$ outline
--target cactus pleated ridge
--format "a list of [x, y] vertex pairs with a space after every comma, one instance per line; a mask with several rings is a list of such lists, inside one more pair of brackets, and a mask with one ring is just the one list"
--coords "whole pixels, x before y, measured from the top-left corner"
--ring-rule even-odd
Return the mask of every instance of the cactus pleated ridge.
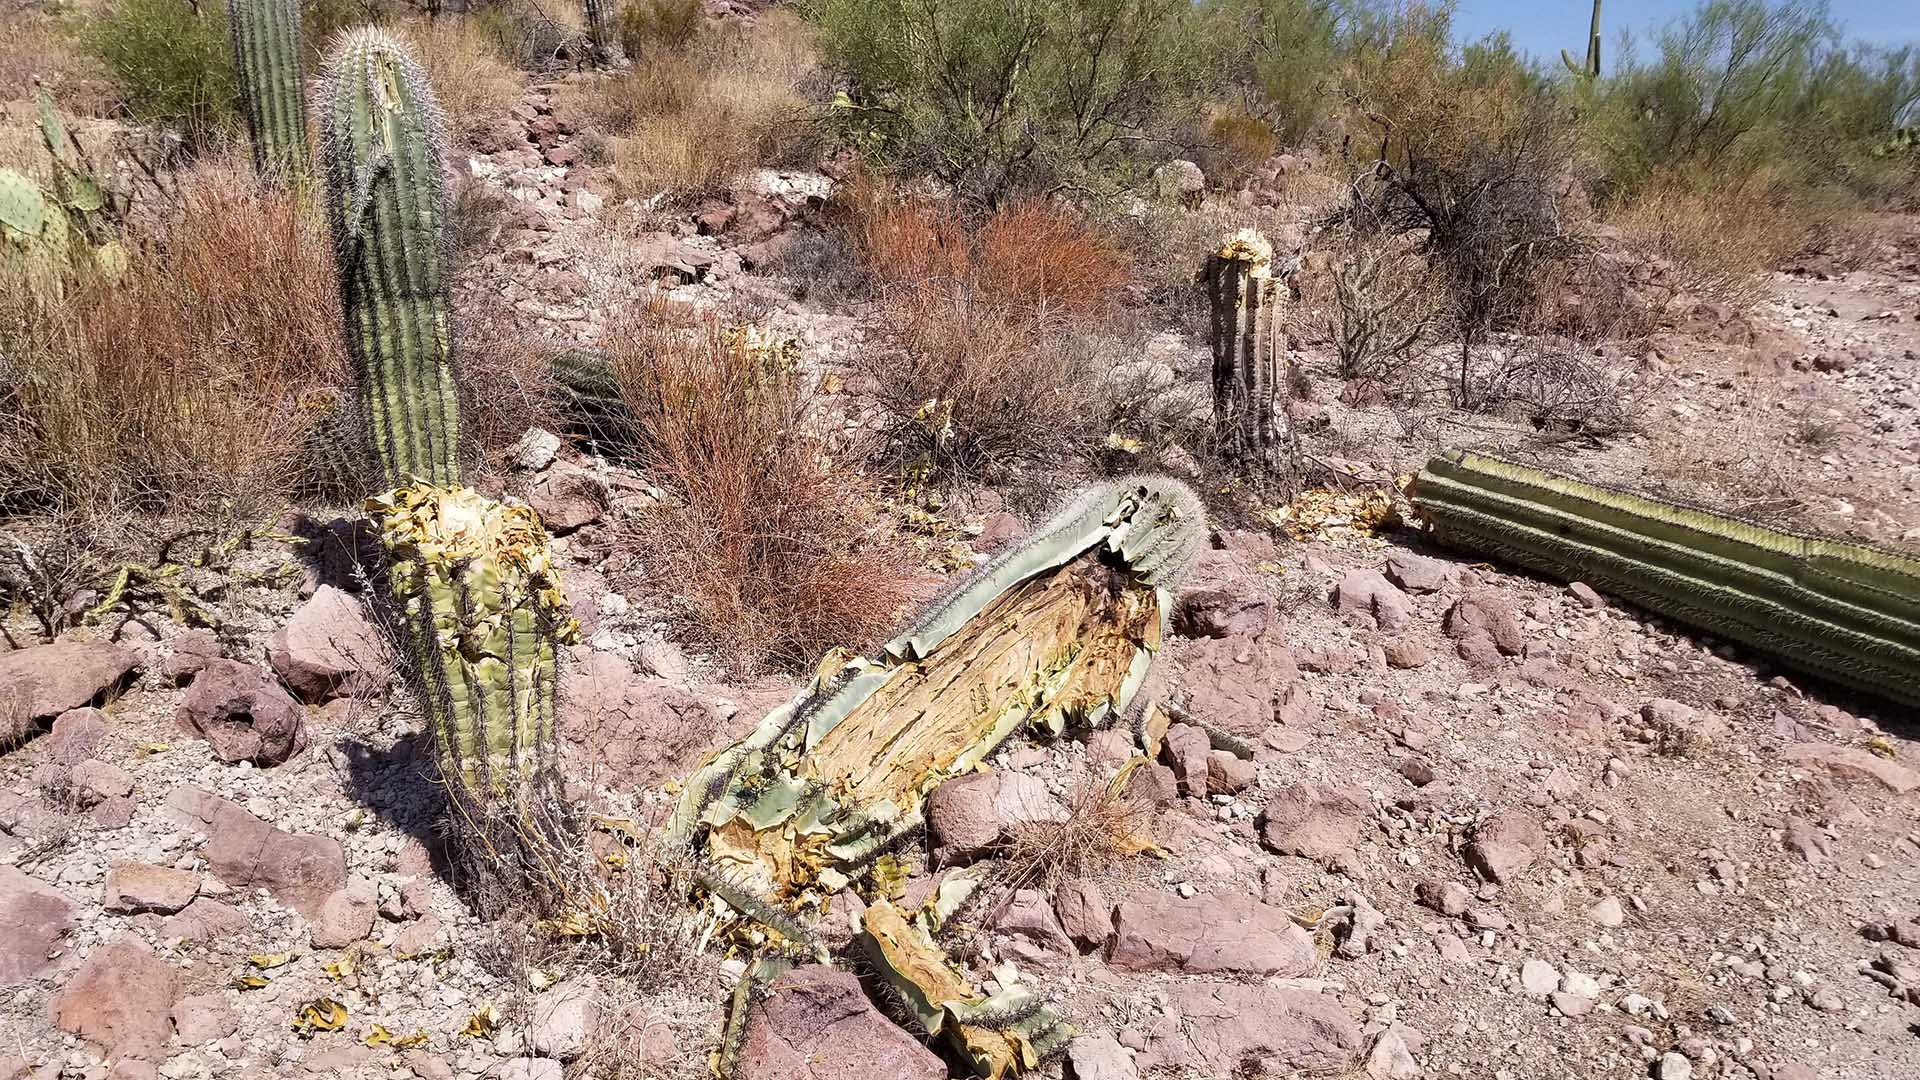
[[934, 935], [980, 883], [978, 868], [955, 872], [922, 909], [903, 910], [890, 903], [886, 884], [899, 870], [896, 853], [922, 835], [925, 800], [940, 783], [982, 767], [996, 748], [1023, 727], [1041, 737], [1115, 724], [1137, 712], [1166, 629], [1172, 589], [1208, 530], [1202, 506], [1192, 490], [1170, 478], [1137, 476], [1095, 485], [1079, 493], [1029, 536], [957, 583], [871, 658], [832, 653], [808, 688], [738, 742], [714, 752], [684, 781], [666, 842], [692, 850], [708, 895], [712, 936], [751, 954], [813, 943], [806, 924], [822, 916], [833, 893], [851, 888], [868, 901], [864, 923], [852, 928], [878, 979], [913, 1010], [923, 1029], [946, 1040], [984, 1076], [1031, 1070], [1069, 1039], [1073, 1030], [1008, 971], [995, 973], [1000, 990], [987, 996], [947, 960]]
[[326, 210], [339, 274], [348, 345], [357, 375], [361, 409], [389, 487], [420, 481], [449, 488], [459, 481], [460, 429], [448, 318], [448, 202], [444, 117], [412, 51], [382, 30], [368, 27], [346, 32], [326, 63], [317, 92]]
[[1205, 276], [1210, 306], [1215, 420], [1223, 445], [1233, 454], [1250, 463], [1268, 461], [1280, 445], [1274, 416], [1279, 350], [1279, 283], [1272, 275], [1272, 245], [1256, 230], [1244, 229], [1228, 236], [1206, 261]]
[[1579, 481], [1487, 455], [1456, 451], [1434, 457], [1412, 488], [1415, 507], [1443, 543], [1506, 560], [1569, 581], [1576, 580], [1832, 681], [1910, 705], [1920, 706], [1920, 559], [1890, 550], [1759, 526], [1736, 518]]
[[303, 46], [300, 5], [297, 0], [228, 0], [228, 33], [241, 99], [248, 126], [255, 168], [260, 174], [297, 180], [307, 172], [307, 108], [303, 82]]

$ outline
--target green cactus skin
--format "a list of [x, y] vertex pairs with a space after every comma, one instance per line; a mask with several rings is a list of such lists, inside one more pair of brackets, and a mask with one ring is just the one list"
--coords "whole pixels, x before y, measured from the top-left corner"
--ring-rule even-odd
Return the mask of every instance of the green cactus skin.
[[0, 288], [23, 287], [28, 294], [45, 298], [59, 296], [74, 266], [73, 239], [66, 215], [32, 180], [13, 170], [0, 168]]
[[1494, 457], [1453, 450], [1433, 458], [1414, 483], [1413, 502], [1438, 539], [1454, 547], [1496, 556], [1570, 582], [1575, 580], [1772, 656], [1782, 662], [1844, 685], [1920, 707], [1920, 559], [1884, 549], [1772, 529], [1713, 513], [1585, 483]]
[[317, 95], [326, 210], [334, 246], [349, 345], [375, 450], [390, 486], [401, 487], [417, 480], [448, 488], [459, 481], [460, 428], [448, 325], [446, 144], [442, 114], [420, 66], [408, 48], [382, 30], [367, 27], [345, 33], [326, 63]]
[[1563, 49], [1560, 54], [1564, 64], [1570, 72], [1577, 76], [1590, 79], [1599, 77], [1601, 70], [1601, 46], [1602, 42], [1601, 21], [1602, 0], [1593, 0], [1589, 35], [1585, 60], [1584, 64], [1577, 63], [1569, 52]]
[[1204, 276], [1210, 304], [1215, 419], [1222, 443], [1229, 453], [1247, 462], [1269, 462], [1279, 445], [1274, 417], [1279, 344], [1277, 326], [1279, 284], [1271, 274], [1272, 249], [1264, 237], [1248, 229], [1227, 239], [1207, 260]]
[[306, 174], [308, 162], [306, 137], [307, 117], [302, 68], [303, 48], [299, 0], [228, 0], [228, 33], [248, 126], [255, 168], [260, 175], [298, 180]]
[[624, 398], [607, 355], [588, 349], [570, 349], [555, 356], [552, 370], [559, 398], [558, 407], [573, 433], [590, 440], [601, 453], [615, 457], [627, 455], [636, 447], [638, 438], [635, 420]]

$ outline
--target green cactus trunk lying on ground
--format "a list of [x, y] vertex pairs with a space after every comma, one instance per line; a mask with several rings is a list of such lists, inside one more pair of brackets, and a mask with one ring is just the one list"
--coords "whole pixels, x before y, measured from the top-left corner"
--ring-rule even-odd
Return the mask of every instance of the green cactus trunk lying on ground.
[[1223, 445], [1231, 454], [1251, 463], [1268, 463], [1278, 448], [1274, 411], [1278, 362], [1278, 282], [1272, 275], [1272, 246], [1257, 232], [1248, 228], [1230, 237], [1207, 260], [1204, 275], [1210, 302], [1215, 422]]
[[1590, 29], [1584, 65], [1576, 62], [1571, 54], [1561, 49], [1561, 56], [1567, 69], [1575, 75], [1587, 78], [1596, 78], [1600, 75], [1601, 63], [1601, 22], [1602, 0], [1593, 0], [1592, 7]]
[[1413, 503], [1441, 541], [1571, 581], [1576, 580], [1836, 682], [1911, 705], [1920, 705], [1920, 558], [1857, 544], [1771, 529], [1726, 516], [1585, 483], [1489, 456], [1456, 451], [1434, 457], [1414, 483]]
[[297, 181], [307, 173], [306, 101], [303, 83], [303, 50], [299, 0], [228, 0], [228, 28], [235, 72], [248, 125], [256, 171], [263, 176], [279, 176]]
[[346, 34], [327, 65], [323, 146], [329, 224], [334, 234], [348, 336], [377, 456], [392, 489], [368, 502], [389, 557], [385, 575], [389, 621], [406, 645], [448, 792], [464, 861], [475, 873], [517, 888], [478, 898], [502, 904], [527, 891], [546, 897], [573, 831], [562, 796], [555, 724], [558, 649], [576, 635], [539, 520], [528, 507], [504, 505], [459, 485], [457, 404], [450, 357], [444, 271], [446, 208], [438, 106], [416, 62], [403, 46], [376, 29]]
[[417, 61], [403, 44], [375, 27], [345, 33], [328, 60], [316, 100], [322, 112], [320, 134], [327, 208], [347, 325], [347, 343], [357, 372], [362, 409], [389, 486], [399, 487], [421, 480], [444, 488], [458, 483], [460, 432], [448, 320], [446, 147], [443, 117]]
[[571, 433], [589, 440], [599, 452], [610, 457], [619, 457], [631, 453], [637, 444], [638, 434], [636, 421], [624, 398], [609, 358], [602, 353], [585, 349], [568, 349], [554, 357], [552, 370], [558, 398], [557, 409]]
[[[961, 581], [875, 656], [825, 663], [812, 689], [771, 714], [746, 738], [713, 754], [688, 778], [668, 828], [668, 842], [693, 849], [715, 906], [716, 931], [748, 949], [807, 947], [804, 922], [823, 912], [831, 894], [853, 885], [871, 902], [860, 933], [879, 977], [918, 1014], [928, 1032], [947, 1037], [983, 1075], [996, 1076], [1032, 1068], [1072, 1032], [1005, 975], [995, 996], [984, 995], [947, 962], [932, 938], [960, 899], [946, 887], [920, 911], [901, 911], [888, 903], [886, 864], [922, 829], [924, 801], [938, 784], [978, 768], [1007, 737], [1023, 727], [1049, 737], [1074, 728], [1128, 725], [1142, 749], [1151, 749], [1164, 729], [1142, 690], [1164, 635], [1172, 585], [1206, 535], [1205, 514], [1190, 489], [1164, 477], [1134, 477], [1090, 487], [1026, 540]], [[972, 891], [979, 879], [965, 875], [948, 877], [952, 889]]]

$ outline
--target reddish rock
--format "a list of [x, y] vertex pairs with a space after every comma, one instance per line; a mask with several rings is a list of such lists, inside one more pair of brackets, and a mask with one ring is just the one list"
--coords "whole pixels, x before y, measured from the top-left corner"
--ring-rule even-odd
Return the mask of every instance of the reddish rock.
[[1153, 1038], [1148, 1051], [1156, 1061], [1195, 1076], [1224, 1077], [1240, 1074], [1248, 1062], [1256, 1062], [1270, 1075], [1338, 1075], [1346, 1073], [1356, 1064], [1363, 1040], [1360, 1028], [1333, 997], [1305, 989], [1281, 986], [1207, 982], [1179, 983], [1169, 990], [1170, 1013], [1177, 1018], [1171, 1029]]
[[1030, 822], [1059, 822], [1067, 819], [1067, 811], [1049, 792], [1044, 782], [1028, 774], [997, 770], [986, 773], [974, 773], [943, 782], [934, 791], [927, 802], [927, 819], [937, 861], [943, 864], [968, 861], [985, 855], [1007, 839], [1017, 825]]
[[339, 844], [328, 837], [290, 833], [273, 826], [234, 803], [191, 786], [181, 786], [168, 795], [168, 805], [187, 825], [205, 830], [209, 838], [201, 851], [213, 872], [227, 884], [238, 888], [263, 887], [310, 919], [324, 900], [346, 884], [345, 858]]
[[544, 473], [528, 492], [527, 500], [551, 534], [563, 535], [603, 519], [611, 502], [605, 484], [583, 468], [565, 461], [558, 461]]
[[1278, 854], [1300, 856], [1343, 868], [1356, 864], [1355, 850], [1362, 830], [1372, 819], [1372, 802], [1366, 791], [1358, 787], [1303, 783], [1280, 788], [1259, 815], [1258, 824], [1263, 844]]
[[1254, 761], [1240, 758], [1225, 750], [1212, 750], [1207, 756], [1206, 785], [1208, 793], [1214, 795], [1235, 795], [1253, 786], [1258, 775]]
[[939, 1058], [873, 1008], [855, 975], [820, 965], [808, 965], [793, 970], [776, 979], [750, 1018], [736, 1071], [741, 1080], [946, 1080], [949, 1071]]
[[71, 774], [71, 786], [81, 805], [91, 807], [105, 800], [126, 797], [133, 791], [134, 783], [132, 775], [121, 767], [95, 759], [85, 759], [74, 765]]
[[1069, 937], [1082, 948], [1095, 949], [1103, 947], [1114, 932], [1110, 906], [1097, 883], [1082, 879], [1074, 879], [1062, 883], [1056, 892], [1054, 906], [1061, 925]]
[[92, 755], [108, 734], [109, 726], [104, 713], [97, 708], [83, 707], [61, 713], [54, 721], [47, 742], [53, 761], [71, 766]]
[[192, 941], [211, 941], [237, 934], [250, 928], [251, 922], [245, 913], [229, 904], [203, 895], [195, 899], [176, 914], [161, 920], [158, 933], [162, 939], [183, 938]]
[[1193, 568], [1184, 578], [1176, 595], [1171, 624], [1176, 633], [1192, 638], [1258, 637], [1275, 628], [1277, 614], [1273, 600], [1259, 582], [1232, 552], [1210, 550], [1196, 555]]
[[155, 1059], [172, 1034], [171, 1010], [179, 995], [179, 980], [173, 969], [144, 942], [126, 934], [94, 950], [65, 986], [49, 1002], [49, 1012], [57, 1027], [99, 1044], [114, 1056], [138, 1059]]
[[1502, 883], [1511, 882], [1532, 865], [1547, 848], [1547, 838], [1539, 822], [1531, 815], [1517, 811], [1508, 811], [1480, 823], [1465, 853], [1467, 862], [1490, 879]]
[[86, 706], [123, 683], [138, 664], [138, 656], [131, 650], [114, 644], [98, 642], [58, 642], [0, 653], [0, 706], [0, 749], [38, 734], [37, 722]]
[[1823, 743], [1797, 743], [1782, 750], [1782, 758], [1794, 765], [1844, 778], [1872, 781], [1897, 794], [1904, 794], [1920, 789], [1920, 771], [1877, 756], [1866, 750]]
[[1103, 1031], [1076, 1036], [1068, 1047], [1067, 1058], [1073, 1080], [1137, 1080], [1140, 1074], [1131, 1054], [1112, 1034]]
[[107, 911], [126, 914], [148, 912], [170, 914], [180, 911], [195, 899], [199, 889], [199, 876], [190, 871], [139, 863], [122, 863], [109, 868], [103, 887], [103, 906]]
[[1460, 585], [1459, 569], [1456, 564], [1402, 550], [1389, 552], [1386, 563], [1386, 576], [1406, 592], [1412, 594], [1429, 594]]
[[171, 651], [161, 665], [162, 674], [176, 684], [183, 683], [203, 668], [211, 660], [223, 658], [219, 641], [212, 632], [204, 629], [188, 629], [170, 641]]
[[377, 910], [377, 895], [375, 885], [368, 879], [356, 877], [344, 888], [334, 891], [323, 900], [311, 921], [310, 940], [314, 948], [344, 948], [367, 937], [372, 928]]
[[322, 585], [268, 641], [268, 660], [274, 671], [297, 693], [313, 702], [343, 695], [370, 696], [378, 693], [386, 686], [392, 658], [385, 639], [368, 617], [363, 604], [354, 596], [331, 585]]
[[1192, 716], [1210, 726], [1242, 738], [1255, 739], [1275, 720], [1277, 702], [1283, 690], [1298, 680], [1299, 670], [1292, 652], [1280, 641], [1277, 632], [1255, 637], [1243, 634], [1200, 640], [1187, 651], [1179, 683], [1187, 692], [1187, 710]]
[[1073, 943], [1045, 893], [1036, 889], [1018, 889], [995, 921], [994, 929], [1001, 934], [1017, 938], [1043, 953], [1070, 954], [1074, 951]]
[[1180, 971], [1194, 974], [1239, 973], [1289, 978], [1305, 975], [1318, 960], [1311, 937], [1281, 908], [1268, 906], [1243, 895], [1203, 895], [1185, 900], [1167, 893], [1156, 892], [1120, 904], [1115, 914], [1113, 943], [1109, 951], [1109, 965], [1124, 971]]
[[1403, 631], [1411, 621], [1411, 602], [1408, 596], [1376, 570], [1361, 569], [1348, 572], [1336, 588], [1334, 599], [1336, 609], [1343, 614], [1360, 614], [1369, 616], [1382, 633], [1393, 634]]
[[1516, 617], [1509, 604], [1496, 590], [1479, 588], [1457, 600], [1444, 616], [1442, 630], [1451, 638], [1462, 641], [1484, 637], [1503, 655], [1516, 655], [1524, 648], [1525, 640]]
[[176, 726], [186, 733], [206, 740], [217, 758], [225, 762], [249, 761], [263, 765], [277, 765], [305, 749], [308, 742], [302, 706], [289, 695], [269, 672], [247, 664], [223, 659], [210, 661], [195, 677], [176, 713]]
[[720, 718], [694, 693], [667, 680], [640, 675], [616, 655], [579, 649], [562, 673], [560, 732], [597, 773], [596, 781], [627, 790], [650, 789], [669, 779], [684, 776], [721, 732]]
[[1383, 647], [1383, 655], [1389, 667], [1401, 670], [1417, 669], [1426, 665], [1431, 657], [1430, 650], [1424, 645], [1408, 638], [1399, 638], [1388, 642]]
[[75, 905], [59, 890], [10, 865], [0, 865], [0, 989], [13, 987], [40, 973], [49, 964], [49, 955], [75, 923]]
[[1208, 791], [1209, 780], [1210, 738], [1204, 730], [1188, 724], [1171, 724], [1162, 742], [1160, 757], [1172, 770], [1179, 785], [1180, 794], [1192, 798], [1204, 798]]
[[185, 1045], [196, 1046], [222, 1039], [234, 1033], [239, 1027], [239, 1018], [224, 995], [218, 992], [183, 997], [174, 1005], [171, 1015], [179, 1040]]

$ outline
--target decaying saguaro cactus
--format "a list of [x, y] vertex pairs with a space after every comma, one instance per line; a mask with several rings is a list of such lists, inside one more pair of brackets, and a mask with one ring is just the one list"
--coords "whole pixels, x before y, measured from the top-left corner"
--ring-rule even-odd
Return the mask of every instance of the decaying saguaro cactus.
[[446, 205], [438, 107], [418, 66], [403, 46], [376, 29], [348, 33], [328, 62], [323, 91], [326, 206], [335, 241], [349, 342], [377, 456], [393, 489], [368, 502], [388, 555], [385, 579], [389, 619], [406, 646], [447, 786], [464, 862], [475, 872], [542, 895], [554, 877], [542, 870], [563, 857], [572, 829], [560, 794], [555, 718], [557, 649], [578, 633], [550, 562], [546, 535], [530, 508], [503, 505], [459, 485], [457, 401], [450, 362], [443, 263]]
[[616, 0], [584, 0], [587, 33], [592, 63], [600, 68], [613, 65], [620, 58], [621, 48], [611, 17]]
[[397, 488], [421, 480], [444, 488], [458, 483], [460, 431], [449, 335], [446, 266], [448, 204], [443, 117], [422, 70], [408, 48], [380, 29], [367, 27], [345, 33], [328, 59], [317, 95], [327, 209], [347, 326], [347, 344], [356, 369], [362, 406], [388, 484]]
[[745, 739], [712, 755], [688, 778], [668, 830], [669, 842], [690, 847], [699, 857], [719, 932], [783, 965], [792, 949], [807, 947], [805, 924], [824, 911], [830, 894], [852, 885], [870, 900], [857, 935], [876, 972], [928, 1031], [945, 1037], [984, 1074], [996, 1077], [1032, 1067], [1072, 1033], [1007, 971], [998, 974], [999, 992], [986, 996], [947, 961], [935, 938], [980, 880], [966, 870], [948, 875], [938, 894], [917, 910], [901, 910], [890, 901], [899, 870], [892, 856], [920, 832], [925, 797], [943, 781], [977, 768], [1012, 732], [1025, 727], [1056, 736], [1070, 726], [1129, 725], [1142, 748], [1156, 745], [1165, 723], [1142, 690], [1166, 628], [1171, 586], [1207, 532], [1202, 508], [1189, 488], [1163, 477], [1135, 477], [1090, 487], [1032, 536], [963, 580], [876, 655], [823, 668], [812, 690], [772, 713]]
[[1584, 65], [1576, 62], [1571, 54], [1565, 50], [1561, 50], [1561, 56], [1565, 65], [1572, 74], [1586, 78], [1596, 78], [1600, 75], [1601, 61], [1601, 22], [1602, 0], [1593, 0], [1590, 27]]
[[228, 33], [250, 135], [255, 169], [261, 175], [296, 179], [307, 172], [306, 109], [303, 81], [303, 49], [299, 0], [228, 0]]
[[1280, 283], [1272, 275], [1272, 247], [1257, 230], [1244, 229], [1228, 238], [1207, 260], [1204, 276], [1210, 302], [1215, 423], [1225, 450], [1247, 462], [1267, 463], [1278, 449], [1274, 407], [1280, 343], [1277, 322]]
[[1594, 485], [1489, 456], [1453, 450], [1433, 458], [1414, 483], [1413, 503], [1441, 541], [1568, 580], [1578, 580], [1662, 614], [1771, 655], [1785, 664], [1910, 705], [1920, 705], [1920, 559], [1883, 549], [1767, 528], [1725, 516]]

